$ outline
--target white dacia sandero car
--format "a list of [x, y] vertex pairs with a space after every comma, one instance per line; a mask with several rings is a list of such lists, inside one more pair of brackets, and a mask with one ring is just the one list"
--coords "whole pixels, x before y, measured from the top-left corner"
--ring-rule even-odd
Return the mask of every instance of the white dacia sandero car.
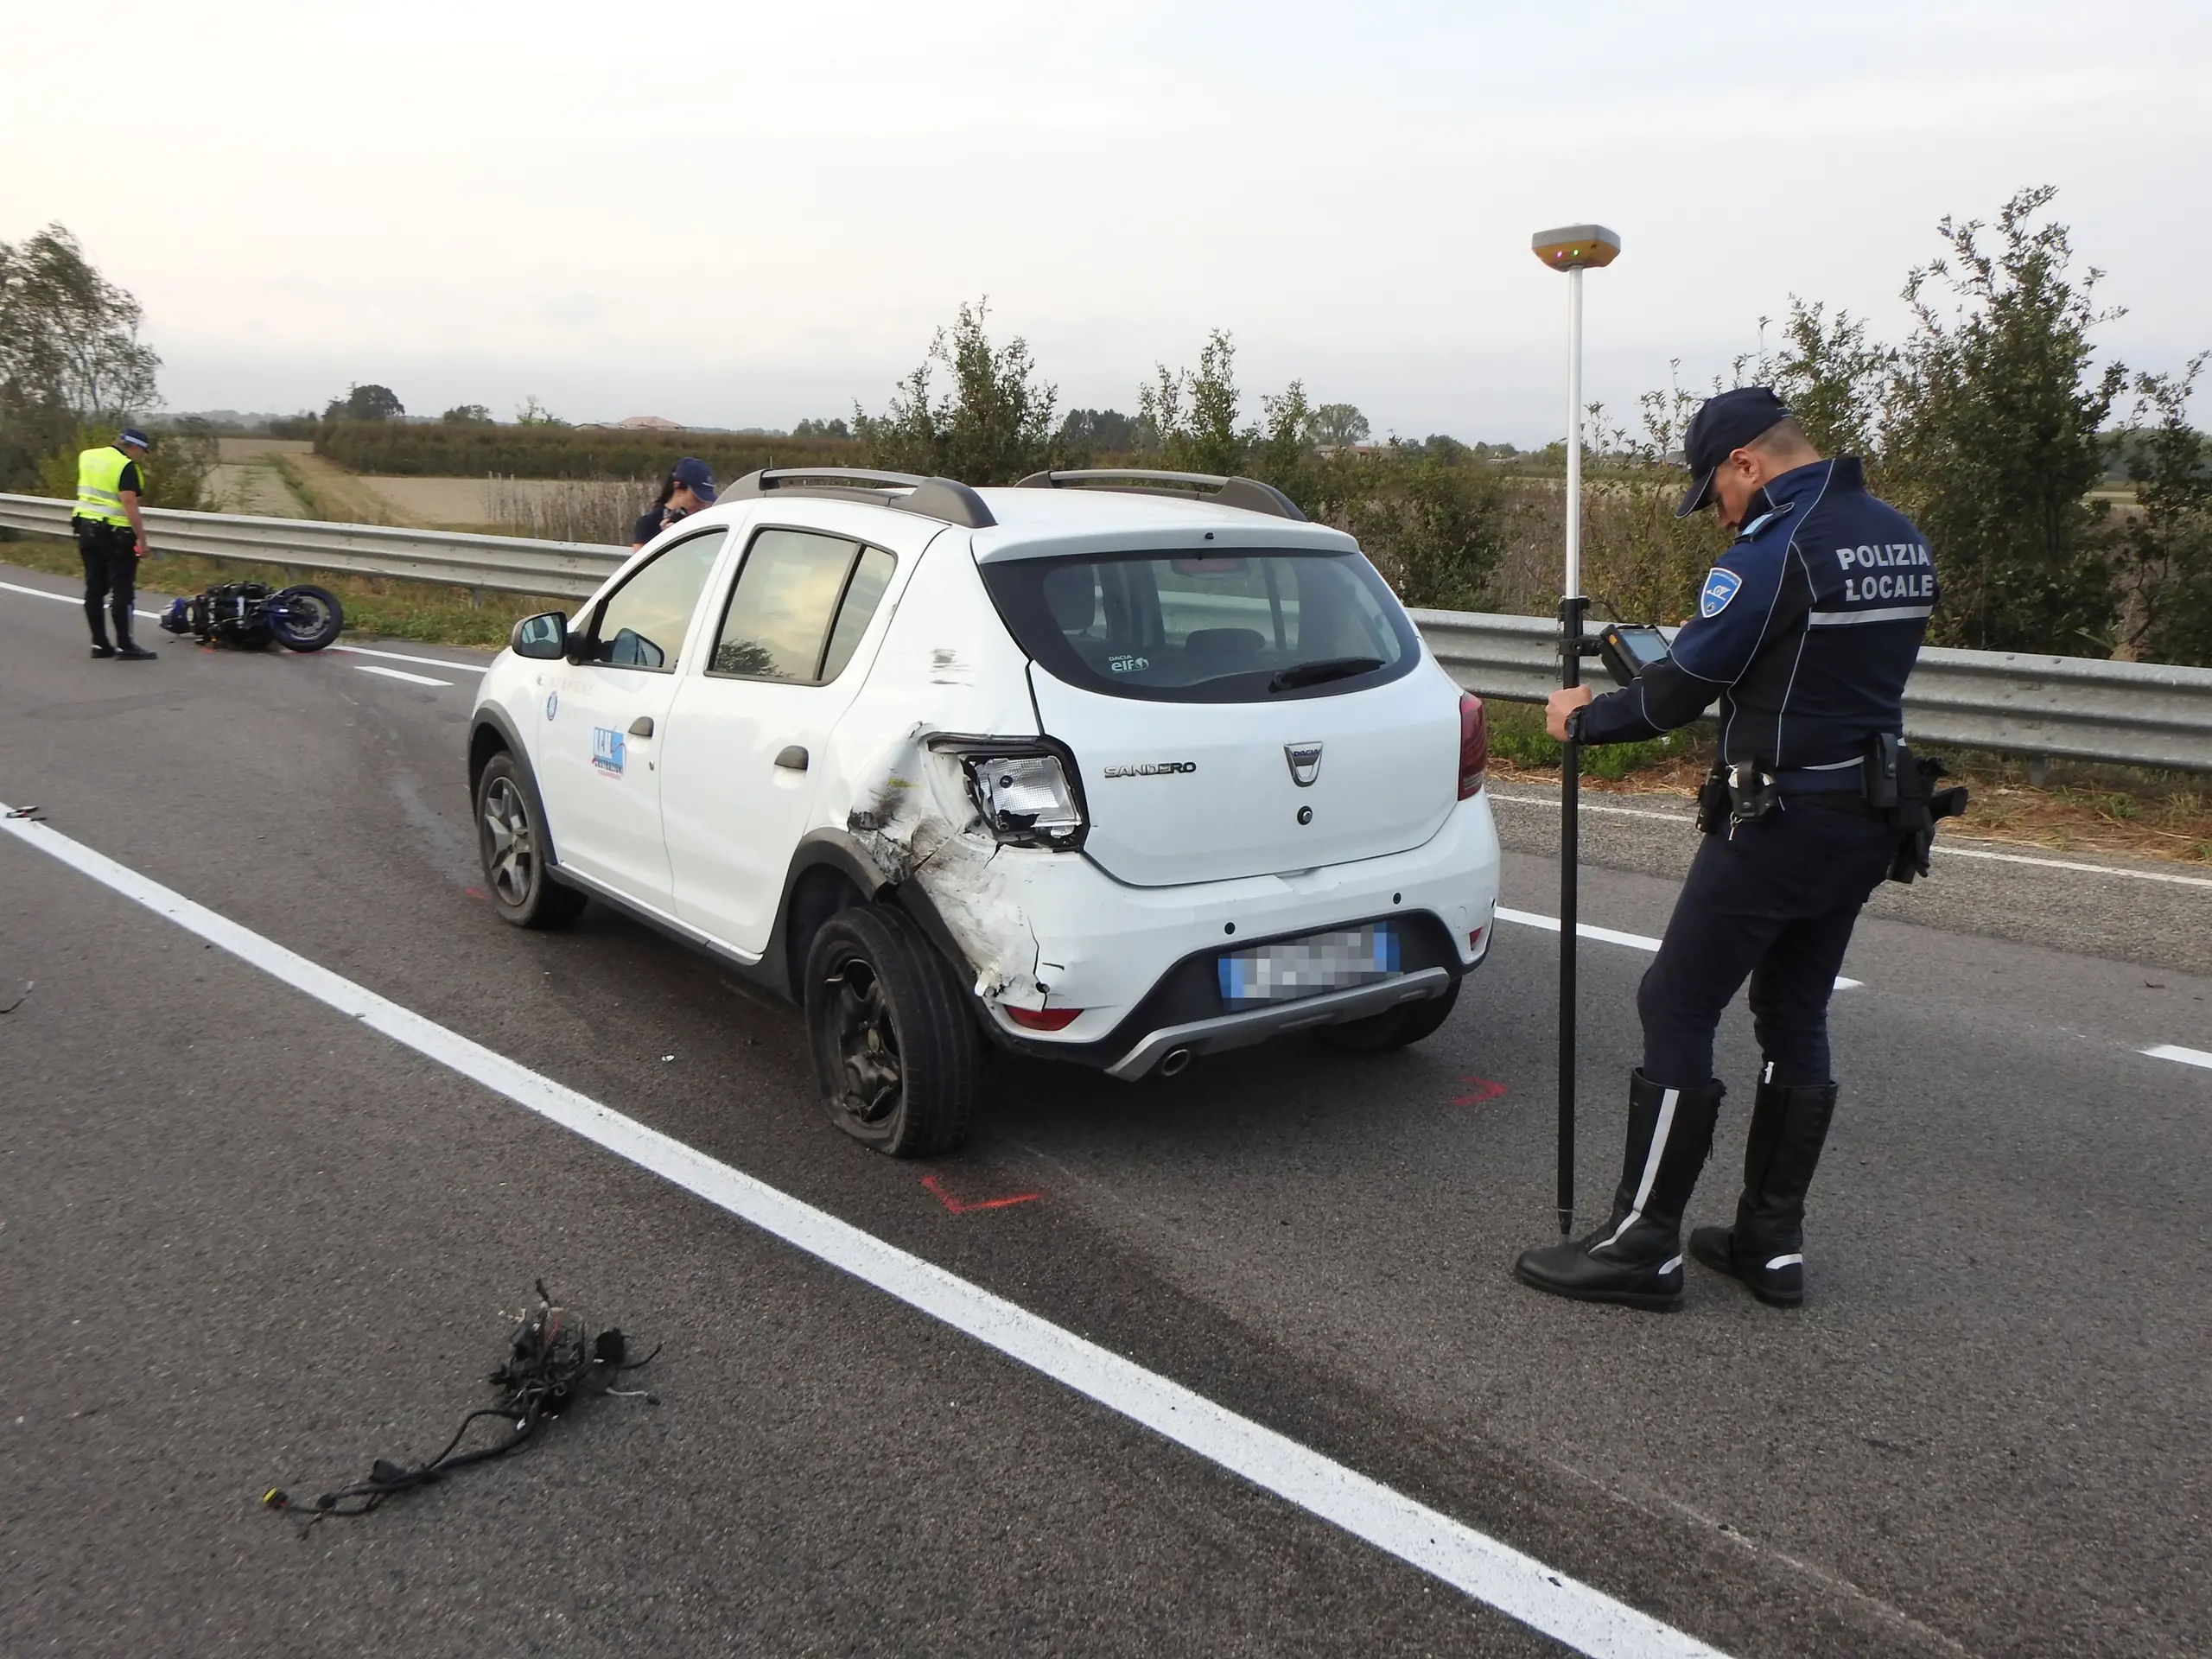
[[1390, 1050], [1434, 1033], [1491, 943], [1499, 852], [1483, 783], [1488, 739], [1482, 703], [1452, 683], [1351, 536], [1306, 521], [1286, 496], [1254, 480], [1126, 472], [1052, 473], [981, 491], [944, 479], [820, 469], [755, 473], [634, 554], [575, 615], [525, 619], [484, 677], [467, 759], [488, 893], [505, 918], [525, 928], [562, 925], [596, 898], [704, 950], [804, 1009], [825, 1105], [839, 1128], [887, 1154], [930, 1154], [962, 1138], [978, 1090], [984, 1042], [1135, 1078], [1179, 1072], [1195, 1058], [1302, 1030], [1351, 1051]]

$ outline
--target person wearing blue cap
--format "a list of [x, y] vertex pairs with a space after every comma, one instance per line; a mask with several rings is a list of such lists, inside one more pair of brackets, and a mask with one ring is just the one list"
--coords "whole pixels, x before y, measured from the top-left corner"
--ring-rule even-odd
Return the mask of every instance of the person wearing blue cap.
[[1712, 507], [1735, 537], [1706, 578], [1669, 653], [1624, 687], [1593, 699], [1586, 686], [1553, 693], [1547, 720], [1554, 738], [1595, 745], [1650, 738], [1690, 723], [1718, 700], [1719, 754], [1700, 803], [1703, 840], [1637, 1000], [1643, 1031], [1643, 1065], [1630, 1074], [1627, 1154], [1609, 1219], [1585, 1238], [1523, 1252], [1515, 1271], [1529, 1286], [1566, 1297], [1663, 1310], [1683, 1295], [1681, 1218], [1711, 1146], [1724, 1088], [1713, 1073], [1713, 1036], [1722, 1013], [1748, 977], [1754, 1030], [1764, 1058], [1749, 1128], [1745, 1181], [1733, 1225], [1697, 1228], [1688, 1252], [1777, 1306], [1802, 1300], [1804, 1202], [1838, 1098], [1827, 1025], [1827, 1005], [1859, 911], [1879, 881], [1923, 874], [1933, 817], [1963, 804], [1929, 794], [1936, 767], [1902, 749], [1903, 693], [1941, 590], [1925, 537], [1905, 517], [1868, 494], [1859, 458], [1822, 459], [1771, 389], [1749, 386], [1719, 394], [1700, 407], [1684, 443], [1693, 478], [1676, 517]]
[[665, 478], [658, 501], [637, 518], [631, 547], [633, 553], [677, 521], [714, 503], [717, 493], [711, 470], [702, 460], [687, 457], [677, 461]]
[[[134, 426], [121, 432], [112, 444], [79, 452], [78, 495], [73, 523], [86, 576], [85, 608], [92, 635], [92, 658], [152, 661], [158, 653], [137, 646], [131, 637], [137, 563], [148, 550], [140, 501], [144, 488], [141, 466], [153, 443], [146, 433]], [[111, 645], [103, 612], [113, 621], [115, 638]]]

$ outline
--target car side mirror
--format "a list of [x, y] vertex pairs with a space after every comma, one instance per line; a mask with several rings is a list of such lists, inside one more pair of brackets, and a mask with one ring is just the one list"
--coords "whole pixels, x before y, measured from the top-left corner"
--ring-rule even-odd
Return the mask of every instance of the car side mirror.
[[511, 648], [518, 657], [543, 660], [558, 660], [564, 657], [569, 643], [566, 613], [553, 611], [525, 618], [517, 621], [511, 636]]

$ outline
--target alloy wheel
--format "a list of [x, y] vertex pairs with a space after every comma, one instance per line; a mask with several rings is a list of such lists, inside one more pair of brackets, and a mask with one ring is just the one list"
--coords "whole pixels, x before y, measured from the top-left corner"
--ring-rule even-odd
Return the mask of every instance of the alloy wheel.
[[503, 901], [511, 906], [521, 906], [530, 898], [537, 872], [534, 837], [521, 792], [509, 778], [496, 779], [486, 793], [483, 822], [487, 836], [486, 874]]
[[888, 1118], [899, 1106], [904, 1080], [895, 1024], [880, 978], [869, 963], [856, 957], [843, 963], [830, 980], [833, 997], [831, 1024], [838, 1057], [842, 1108], [863, 1123], [878, 1124]]

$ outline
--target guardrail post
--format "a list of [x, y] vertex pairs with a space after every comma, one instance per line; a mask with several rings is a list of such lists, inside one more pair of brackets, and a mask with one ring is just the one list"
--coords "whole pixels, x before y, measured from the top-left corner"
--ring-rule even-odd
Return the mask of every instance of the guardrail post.
[[2028, 779], [2031, 786], [2040, 788], [2047, 786], [2050, 767], [2050, 757], [2047, 755], [2037, 755], [2030, 758], [2028, 768]]

